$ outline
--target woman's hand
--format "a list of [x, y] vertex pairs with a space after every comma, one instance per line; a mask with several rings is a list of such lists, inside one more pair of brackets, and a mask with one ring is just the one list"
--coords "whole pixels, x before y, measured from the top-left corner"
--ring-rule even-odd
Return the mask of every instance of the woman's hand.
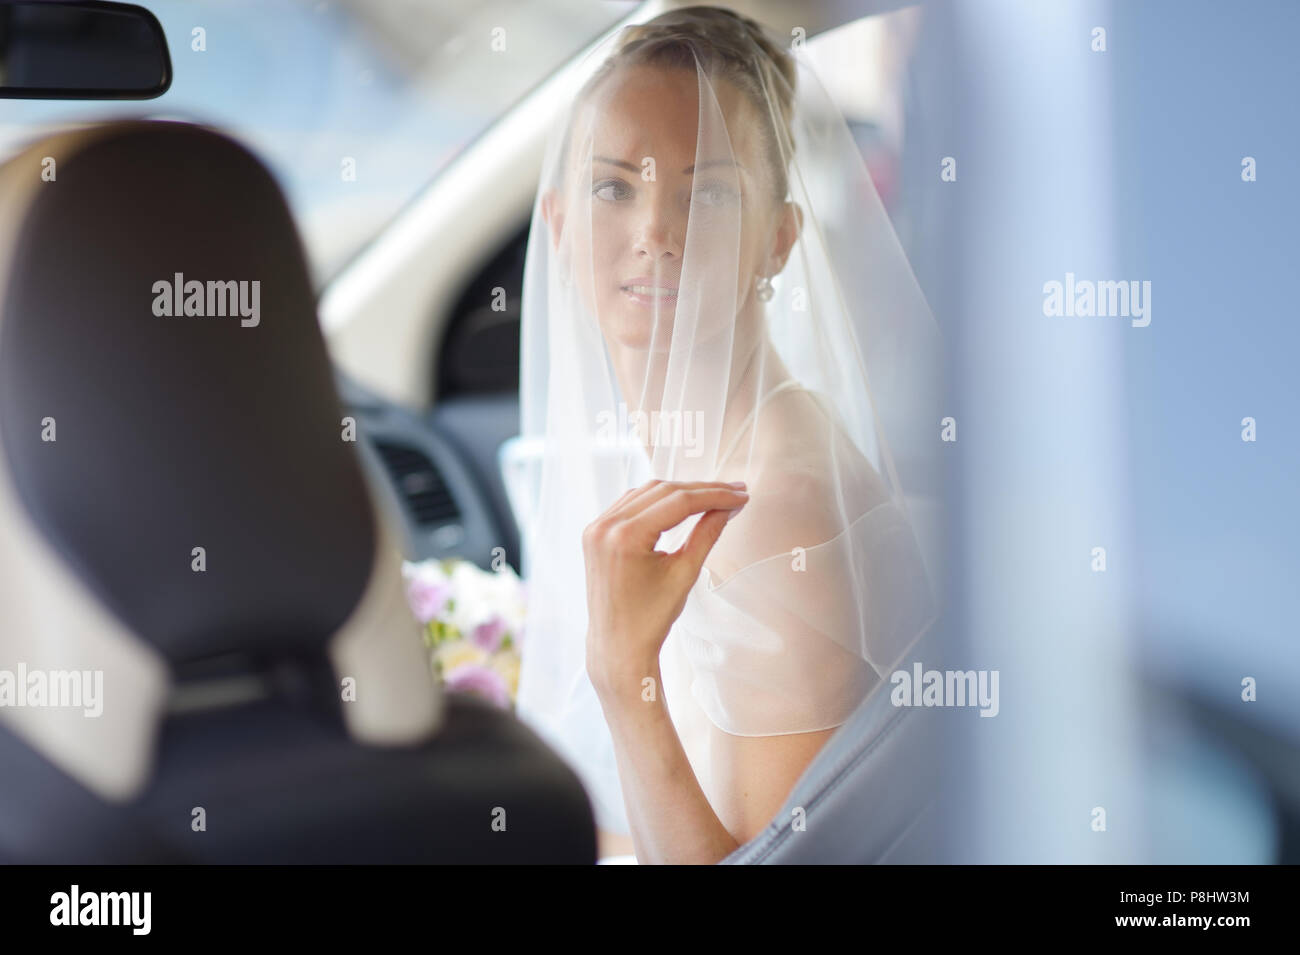
[[[642, 677], [657, 672], [658, 656], [670, 628], [681, 612], [706, 558], [727, 523], [749, 499], [742, 482], [731, 484], [712, 482], [670, 482], [656, 480], [627, 492], [583, 532], [589, 627], [587, 637], [587, 671], [599, 693], [632, 680], [638, 694]], [[654, 550], [661, 534], [700, 511], [704, 513], [685, 544], [675, 553]]]

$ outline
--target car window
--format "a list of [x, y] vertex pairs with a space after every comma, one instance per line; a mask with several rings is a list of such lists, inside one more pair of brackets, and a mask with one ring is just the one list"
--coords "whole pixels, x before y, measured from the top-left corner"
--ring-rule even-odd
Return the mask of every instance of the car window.
[[882, 201], [900, 232], [906, 229], [902, 192], [901, 171], [906, 142], [905, 113], [908, 93], [908, 69], [921, 23], [922, 10], [913, 7], [857, 20], [807, 39], [806, 52], [823, 84], [844, 115]]
[[232, 134], [269, 165], [284, 190], [301, 231], [318, 289], [449, 161], [512, 104], [635, 7], [638, 3], [553, 0], [544, 5], [488, 0], [144, 0], [164, 27], [173, 63], [174, 83], [161, 98], [139, 102], [0, 100], [0, 158], [11, 154], [26, 142], [68, 125], [122, 117], [168, 118], [204, 122]]

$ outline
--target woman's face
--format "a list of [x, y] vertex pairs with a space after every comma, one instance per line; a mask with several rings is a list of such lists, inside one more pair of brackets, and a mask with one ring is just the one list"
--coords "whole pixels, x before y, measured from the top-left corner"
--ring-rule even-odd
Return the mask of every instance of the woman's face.
[[[712, 89], [725, 121], [725, 131], [706, 97], [705, 142], [700, 145], [699, 85], [695, 71], [637, 66], [618, 69], [599, 85], [575, 125], [562, 199], [547, 195], [543, 207], [555, 243], [566, 243], [577, 287], [588, 310], [597, 316], [606, 340], [634, 348], [667, 352], [679, 297], [698, 296], [699, 335], [709, 336], [708, 321], [720, 332], [732, 326], [753, 292], [756, 277], [772, 274], [785, 255], [773, 246], [778, 204], [772, 200], [771, 175], [756, 108], [730, 82], [717, 82]], [[692, 233], [687, 289], [681, 287], [689, 223]], [[696, 169], [697, 146], [703, 159]]]

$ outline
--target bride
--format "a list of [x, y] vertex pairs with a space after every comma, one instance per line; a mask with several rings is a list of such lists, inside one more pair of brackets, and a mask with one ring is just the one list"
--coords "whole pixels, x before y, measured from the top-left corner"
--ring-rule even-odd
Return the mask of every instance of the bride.
[[[937, 442], [937, 417], [915, 423], [934, 372], [917, 359], [932, 344], [933, 320], [843, 121], [797, 51], [784, 49], [760, 24], [722, 8], [688, 7], [623, 30], [602, 45], [554, 132], [542, 173], [525, 268], [521, 384], [523, 431], [541, 446], [525, 535], [530, 620], [519, 689], [519, 714], [569, 759], [593, 799], [604, 848], [634, 851], [640, 862], [715, 863], [773, 824], [799, 775], [932, 620], [936, 604], [900, 485], [932, 452], [919, 433]], [[896, 462], [885, 430], [916, 452]], [[612, 435], [609, 420], [632, 423]]]

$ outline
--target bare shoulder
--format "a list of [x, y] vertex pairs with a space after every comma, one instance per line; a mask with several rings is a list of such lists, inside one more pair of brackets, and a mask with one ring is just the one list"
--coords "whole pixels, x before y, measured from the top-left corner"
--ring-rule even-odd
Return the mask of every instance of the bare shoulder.
[[816, 546], [840, 535], [851, 522], [888, 497], [884, 481], [839, 425], [805, 392], [792, 392], [773, 399], [766, 408], [756, 436], [756, 452], [747, 473], [729, 471], [726, 480], [747, 480], [751, 500], [721, 536], [709, 568], [724, 575], [761, 558]]

